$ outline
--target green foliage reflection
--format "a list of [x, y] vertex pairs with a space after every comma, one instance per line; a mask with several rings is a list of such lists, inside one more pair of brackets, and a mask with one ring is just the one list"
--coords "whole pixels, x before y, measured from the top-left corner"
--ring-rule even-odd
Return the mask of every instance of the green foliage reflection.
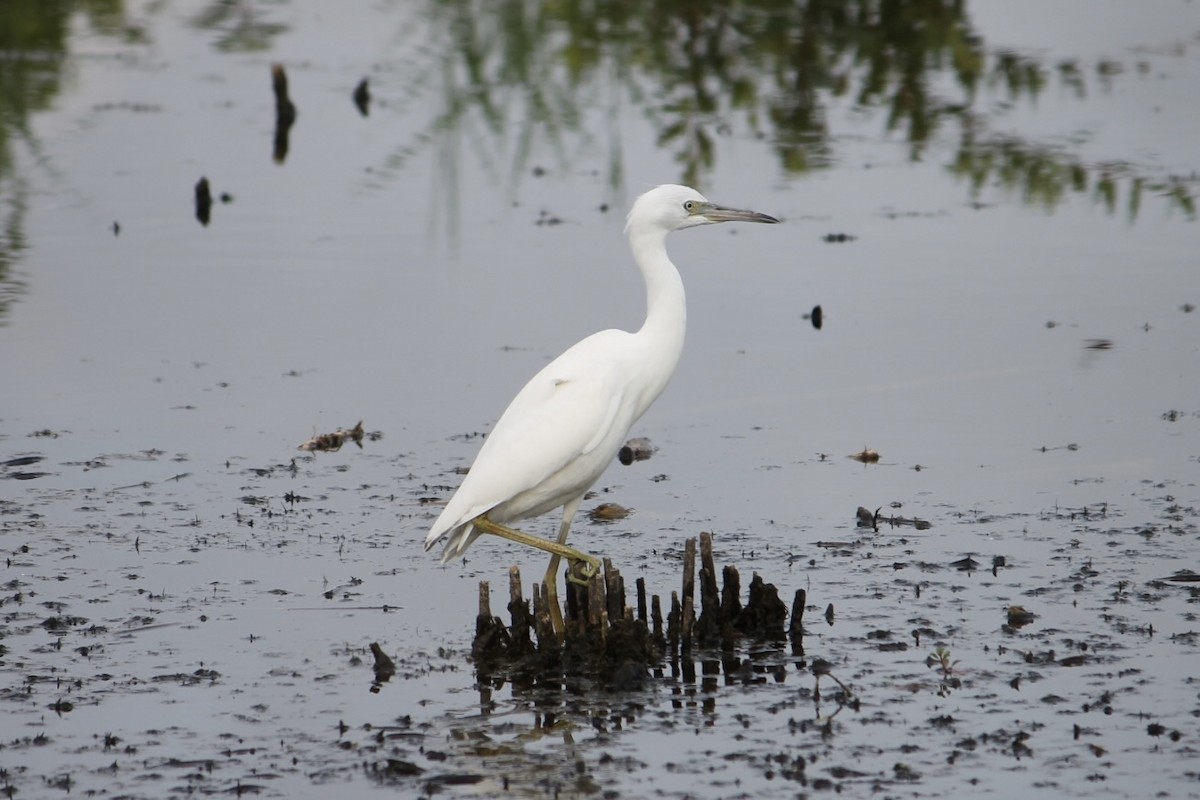
[[[616, 120], [628, 106], [647, 117], [657, 130], [657, 145], [673, 155], [682, 182], [701, 184], [715, 165], [723, 137], [752, 137], [769, 144], [783, 172], [795, 175], [826, 168], [836, 160], [839, 134], [829, 121], [835, 114], [882, 122], [884, 134], [902, 139], [912, 160], [927, 159], [931, 143], [958, 142], [948, 168], [977, 196], [985, 187], [999, 186], [1026, 204], [1052, 209], [1072, 194], [1092, 198], [1112, 214], [1122, 209], [1135, 220], [1147, 191], [1192, 218], [1195, 212], [1188, 180], [1146, 176], [1131, 165], [1095, 164], [1082, 159], [1073, 143], [1051, 145], [991, 130], [1015, 104], [1035, 102], [1052, 86], [1059, 95], [1085, 100], [1091, 90], [1138, 77], [1115, 62], [1050, 64], [1022, 54], [990, 49], [972, 27], [964, 0], [642, 0], [434, 0], [425, 13], [435, 41], [424, 52], [441, 63], [428, 74], [440, 81], [444, 109], [427, 138], [440, 142], [442, 163], [452, 162], [463, 139], [519, 172], [525, 168], [535, 140], [544, 139], [563, 157], [593, 148], [598, 136], [607, 140], [610, 184], [620, 186], [624, 171]], [[597, 108], [609, 122], [605, 131], [584, 131], [579, 125]], [[507, 135], [517, 138], [511, 159], [494, 157]]]
[[23, 223], [31, 188], [16, 166], [18, 155], [22, 151], [39, 157], [43, 149], [32, 128], [31, 121], [34, 115], [51, 107], [61, 89], [66, 71], [71, 22], [78, 16], [92, 31], [128, 43], [138, 43], [146, 40], [142, 30], [126, 23], [122, 0], [0, 0], [0, 324], [4, 319], [12, 302], [25, 291], [24, 284], [14, 276], [14, 265], [27, 246]]
[[27, 206], [28, 188], [14, 170], [15, 150], [19, 145], [36, 152], [39, 148], [30, 128], [30, 115], [48, 107], [58, 92], [61, 79], [65, 35], [70, 11], [66, 4], [42, 2], [38, 0], [8, 0], [0, 4], [0, 322], [6, 316], [11, 302], [24, 291], [23, 285], [12, 275], [15, 263], [26, 246], [23, 230], [23, 221]]

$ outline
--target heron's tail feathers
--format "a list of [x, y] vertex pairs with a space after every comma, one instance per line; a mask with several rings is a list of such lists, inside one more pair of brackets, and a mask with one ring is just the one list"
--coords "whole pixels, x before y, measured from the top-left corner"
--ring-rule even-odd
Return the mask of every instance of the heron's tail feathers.
[[431, 532], [425, 543], [425, 551], [430, 550], [444, 536], [446, 540], [440, 560], [444, 564], [454, 559], [461, 557], [479, 535], [472, 522], [466, 522], [447, 531], [435, 534]]

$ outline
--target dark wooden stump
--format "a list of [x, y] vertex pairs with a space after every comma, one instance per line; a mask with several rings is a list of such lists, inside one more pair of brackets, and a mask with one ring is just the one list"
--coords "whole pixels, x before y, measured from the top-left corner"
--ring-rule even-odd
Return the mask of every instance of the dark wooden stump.
[[700, 571], [701, 613], [698, 621], [697, 642], [700, 646], [716, 646], [721, 641], [721, 605], [712, 550], [712, 533], [705, 532], [700, 534], [701, 567]]
[[656, 594], [648, 597], [644, 578], [636, 581], [636, 608], [627, 603], [625, 579], [609, 559], [604, 559], [603, 570], [584, 585], [567, 581], [565, 590], [564, 631], [561, 640], [553, 630], [549, 593], [542, 582], [533, 586], [532, 605], [523, 597], [519, 570], [509, 570], [509, 627], [491, 613], [489, 583], [480, 582], [476, 634], [471, 653], [482, 685], [506, 679], [522, 684], [564, 681], [582, 676], [613, 690], [624, 691], [642, 686], [650, 668], [660, 668], [665, 656], [687, 681], [695, 680], [694, 647], [710, 651], [703, 657], [714, 664], [720, 664], [712, 650], [720, 647], [726, 660], [742, 638], [782, 641], [790, 634], [795, 652], [803, 636], [801, 620], [808, 595], [802, 590], [796, 592], [790, 622], [787, 609], [774, 585], [765, 583], [757, 573], [752, 579], [744, 607], [740, 598], [740, 576], [734, 565], [723, 567], [721, 588], [717, 584], [712, 534], [700, 535], [700, 614], [696, 615], [695, 596], [697, 539], [685, 541], [680, 592], [672, 592], [664, 631], [662, 603]]
[[683, 596], [680, 623], [681, 650], [685, 653], [690, 653], [693, 645], [693, 628], [695, 623], [694, 592], [696, 539], [688, 539], [685, 544], [685, 549], [683, 569]]
[[516, 566], [509, 569], [510, 600], [508, 606], [511, 622], [509, 630], [510, 641], [507, 656], [511, 658], [522, 658], [536, 652], [530, 635], [534, 620], [527, 601], [523, 600], [520, 571]]
[[736, 629], [745, 634], [765, 639], [778, 640], [785, 638], [784, 625], [788, 614], [786, 606], [779, 597], [776, 587], [772, 584], [766, 584], [759, 575], [755, 573], [749, 588], [747, 605], [742, 609], [735, 624]]
[[488, 582], [482, 581], [479, 587], [479, 609], [476, 621], [476, 634], [472, 647], [472, 658], [478, 662], [499, 659], [506, 655], [511, 640], [509, 634], [502, 621], [490, 612], [490, 588]]
[[721, 603], [721, 634], [723, 642], [731, 646], [735, 636], [735, 623], [741, 613], [742, 607], [740, 597], [740, 575], [734, 566], [728, 565], [723, 568], [723, 583]]

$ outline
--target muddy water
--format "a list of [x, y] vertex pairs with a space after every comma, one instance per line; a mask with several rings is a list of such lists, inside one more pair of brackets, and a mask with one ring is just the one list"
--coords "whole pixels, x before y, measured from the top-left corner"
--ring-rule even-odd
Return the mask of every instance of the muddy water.
[[[1136, 14], [1065, 4], [1054, 12], [990, 2], [923, 16], [770, 18], [752, 7], [712, 40], [724, 17], [651, 12], [638, 24], [575, 25], [565, 11], [516, 18], [450, 4], [339, 9], [291, 4], [6, 5], [3, 75], [0, 266], [0, 614], [0, 787], [15, 797], [351, 794], [681, 797], [848, 796], [1200, 796], [1196, 582], [1171, 578], [1197, 566], [1200, 297], [1195, 251], [1196, 12], [1183, 2]], [[478, 687], [468, 658], [478, 580], [502, 586], [511, 563], [536, 577], [543, 560], [503, 544], [480, 542], [463, 563], [440, 568], [418, 543], [506, 400], [543, 361], [596, 328], [638, 325], [642, 291], [620, 236], [624, 209], [642, 187], [667, 180], [695, 182], [714, 199], [784, 217], [781, 227], [688, 231], [670, 242], [689, 288], [690, 341], [672, 386], [638, 428], [658, 449], [650, 460], [611, 468], [596, 489], [635, 513], [606, 526], [581, 522], [572, 538], [665, 595], [678, 587], [682, 540], [712, 529], [719, 561], [809, 596], [804, 652], [752, 641], [725, 663], [710, 656], [691, 683], [669, 662], [643, 692]], [[279, 159], [269, 66], [284, 63], [298, 115]], [[334, 453], [305, 454], [297, 444], [362, 419], [369, 436]], [[855, 526], [857, 507], [928, 521], [930, 528]], [[196, 220], [192, 187], [206, 176], [215, 198], [207, 226]], [[370, 643], [396, 659], [398, 675], [374, 686]], [[365, 76], [373, 97], [364, 117], [350, 95]], [[812, 674], [820, 658], [848, 690]], [[869, 446], [881, 459], [868, 466], [846, 457]], [[1008, 624], [1012, 605], [1035, 615], [1023, 627]]]

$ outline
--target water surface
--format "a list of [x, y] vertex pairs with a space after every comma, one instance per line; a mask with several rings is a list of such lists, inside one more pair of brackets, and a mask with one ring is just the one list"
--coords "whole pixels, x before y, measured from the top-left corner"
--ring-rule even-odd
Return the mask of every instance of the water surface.
[[[254, 793], [283, 797], [390, 790], [450, 796], [492, 793], [643, 796], [881, 795], [1198, 796], [1195, 584], [1162, 580], [1196, 565], [1200, 344], [1194, 205], [1200, 17], [1188, 2], [1096, 9], [1092, 3], [1030, 4], [653, 4], [633, 10], [576, 4], [384, 3], [343, 8], [296, 0], [280, 3], [10, 3], [0, 13], [0, 365], [0, 546], [4, 548], [1, 784], [16, 796]], [[635, 514], [609, 526], [578, 523], [572, 541], [615, 561], [664, 596], [677, 587], [682, 540], [711, 529], [722, 562], [810, 596], [810, 631], [802, 657], [761, 645], [739, 654], [772, 680], [747, 682], [742, 672], [696, 686], [665, 672], [644, 694], [547, 699], [500, 687], [483, 703], [467, 658], [479, 579], [503, 587], [510, 564], [540, 576], [543, 558], [491, 541], [444, 569], [419, 544], [507, 399], [539, 365], [594, 329], [640, 325], [643, 292], [622, 238], [623, 215], [637, 192], [662, 181], [692, 183], [717, 201], [781, 216], [783, 226], [690, 230], [669, 241], [690, 293], [689, 342], [672, 386], [636, 429], [659, 448], [651, 460], [609, 470], [596, 489]], [[280, 158], [269, 69], [284, 64], [298, 115]], [[372, 438], [334, 453], [304, 454], [297, 444], [362, 419]], [[858, 506], [930, 521], [929, 530], [855, 528]], [[826, 658], [860, 702], [839, 709], [808, 668]], [[371, 641], [396, 657], [401, 673], [372, 694]], [[207, 226], [196, 220], [192, 187], [205, 176], [216, 198]], [[1003, 628], [1012, 604], [1038, 615], [1019, 631]], [[365, 117], [350, 97], [364, 77], [373, 97]], [[926, 663], [940, 645], [956, 663], [949, 674]], [[882, 455], [872, 466], [846, 457], [867, 447]]]

